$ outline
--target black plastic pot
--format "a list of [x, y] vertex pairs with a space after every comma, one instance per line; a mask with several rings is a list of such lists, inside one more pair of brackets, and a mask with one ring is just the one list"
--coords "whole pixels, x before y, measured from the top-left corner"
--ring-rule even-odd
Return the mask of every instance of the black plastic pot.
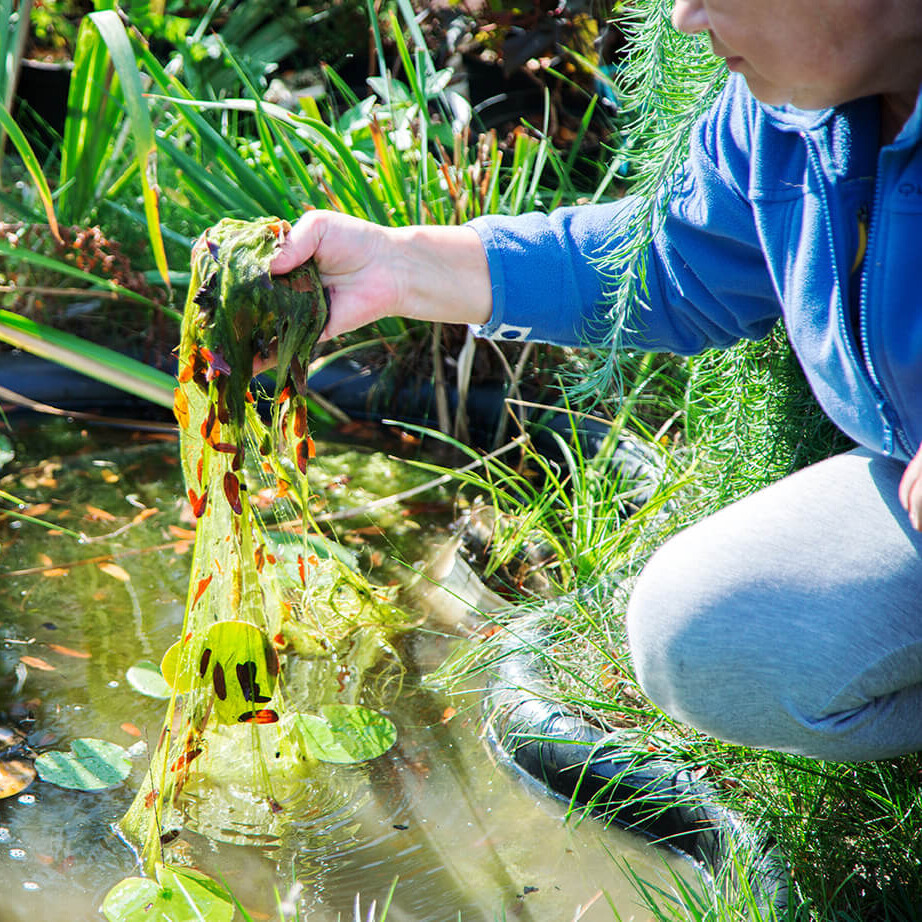
[[22, 61], [19, 72], [13, 116], [24, 130], [31, 143], [43, 149], [49, 147], [55, 140], [63, 135], [67, 114], [67, 104], [72, 68], [72, 63], [49, 63], [27, 59]]

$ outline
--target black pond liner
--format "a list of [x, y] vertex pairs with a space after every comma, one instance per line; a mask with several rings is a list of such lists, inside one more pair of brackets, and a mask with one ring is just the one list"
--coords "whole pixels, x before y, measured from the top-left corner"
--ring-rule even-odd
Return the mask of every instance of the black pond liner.
[[[557, 703], [543, 673], [541, 654], [549, 635], [525, 616], [514, 620], [499, 642], [501, 648], [493, 660], [484, 702], [489, 741], [505, 761], [569, 803], [577, 815], [585, 808], [604, 822], [611, 822], [695, 861], [710, 885], [727, 887], [750, 896], [766, 919], [785, 918], [789, 900], [789, 875], [782, 853], [774, 844], [722, 804], [716, 791], [679, 763], [638, 746], [638, 734], [621, 731], [608, 733]], [[745, 882], [738, 879], [741, 871], [747, 875]]]
[[[538, 628], [519, 623], [508, 636], [483, 702], [492, 742], [503, 757], [551, 792], [595, 814], [691, 858], [714, 880], [728, 879], [732, 886], [738, 867], [749, 873], [746, 885], [761, 909], [773, 908], [781, 918], [788, 903], [788, 871], [779, 850], [721, 804], [716, 792], [679, 764], [638, 749], [635, 740], [607, 733], [556, 703], [542, 672], [540, 652], [547, 638]], [[389, 418], [427, 426], [434, 421], [434, 391], [428, 384], [408, 386], [389, 393], [378, 375], [348, 361], [333, 362], [311, 377], [311, 388], [355, 419], [374, 421]], [[42, 403], [74, 410], [115, 410], [143, 415], [147, 402], [51, 362], [27, 354], [0, 352], [0, 386]], [[502, 387], [474, 389], [467, 402], [474, 444], [483, 445], [490, 439], [504, 411]], [[655, 471], [640, 445], [624, 440], [615, 451], [613, 466], [628, 481], [655, 484]], [[574, 430], [567, 414], [557, 414], [535, 438], [538, 449], [556, 455], [558, 448], [552, 432], [567, 438]], [[593, 454], [608, 431], [606, 424], [582, 419], [575, 428], [585, 453]], [[650, 495], [641, 488], [637, 501], [641, 503]], [[450, 397], [450, 410], [457, 406], [457, 395]]]

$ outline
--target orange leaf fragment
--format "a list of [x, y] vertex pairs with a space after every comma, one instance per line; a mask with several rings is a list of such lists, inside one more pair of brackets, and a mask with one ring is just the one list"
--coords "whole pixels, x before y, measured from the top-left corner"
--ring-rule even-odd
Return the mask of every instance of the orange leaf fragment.
[[207, 501], [207, 486], [199, 497], [190, 487], [188, 494], [192, 509], [193, 514], [196, 518], [200, 518], [203, 514], [205, 510]]
[[242, 505], [239, 494], [240, 486], [240, 482], [237, 476], [232, 471], [227, 471], [224, 476], [223, 481], [223, 487], [225, 495], [230, 506], [234, 513], [238, 515], [242, 514]]
[[132, 520], [133, 524], [139, 523], [157, 514], [159, 510], [149, 507], [143, 509], [136, 514]]
[[218, 437], [220, 433], [220, 423], [217, 418], [217, 414], [215, 406], [211, 404], [207, 417], [203, 422], [200, 429], [201, 435], [210, 443]]
[[183, 528], [174, 524], [168, 526], [169, 533], [174, 537], [184, 540], [195, 540], [196, 534], [194, 530]]
[[194, 759], [200, 755], [204, 751], [200, 748], [192, 748], [181, 754], [173, 763], [170, 768], [171, 771], [176, 771], [185, 767]]
[[265, 724], [274, 723], [279, 720], [279, 716], [277, 712], [271, 709], [261, 709], [240, 715], [238, 722]]
[[30, 785], [36, 776], [36, 770], [30, 761], [19, 759], [0, 760], [0, 799], [6, 798], [17, 795]]
[[85, 507], [87, 514], [85, 517], [93, 521], [99, 521], [112, 522], [116, 521], [116, 516], [101, 508], [88, 504]]
[[137, 738], [141, 737], [142, 733], [138, 727], [132, 723], [126, 721], [121, 724], [120, 727], [123, 731], [132, 736]]
[[301, 438], [306, 434], [307, 428], [307, 407], [303, 404], [299, 404], [295, 410], [293, 426], [294, 437]]
[[130, 582], [131, 578], [129, 573], [123, 568], [113, 562], [103, 562], [98, 564], [98, 568], [103, 572], [122, 582]]
[[296, 458], [298, 467], [302, 474], [306, 474], [307, 463], [309, 459], [313, 459], [316, 455], [316, 448], [313, 440], [309, 435], [297, 443], [296, 450]]
[[28, 667], [34, 668], [43, 671], [55, 671], [56, 667], [50, 664], [43, 659], [42, 658], [29, 655], [24, 655], [19, 658], [21, 662]]
[[443, 725], [448, 723], [457, 713], [457, 709], [451, 706], [445, 708], [442, 714], [441, 721]]
[[90, 659], [92, 655], [88, 652], [79, 650], [55, 643], [48, 643], [47, 648], [59, 654], [79, 659]]
[[51, 503], [44, 502], [26, 506], [22, 511], [25, 515], [36, 517], [42, 516], [51, 509]]
[[190, 415], [187, 395], [181, 387], [174, 388], [174, 398], [173, 411], [178, 423], [182, 429], [188, 429], [190, 421]]
[[197, 587], [195, 596], [192, 603], [193, 607], [197, 603], [207, 588], [213, 578], [213, 574], [209, 574], [208, 576], [200, 580]]
[[69, 571], [67, 568], [49, 568], [42, 571], [42, 576], [50, 578], [55, 578], [68, 575]]

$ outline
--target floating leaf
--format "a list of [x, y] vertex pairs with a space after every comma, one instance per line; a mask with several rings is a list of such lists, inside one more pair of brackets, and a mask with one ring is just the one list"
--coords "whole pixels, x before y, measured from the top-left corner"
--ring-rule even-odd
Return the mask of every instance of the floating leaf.
[[116, 521], [116, 516], [106, 510], [100, 508], [89, 504], [85, 505], [86, 515], [85, 517], [92, 521], [97, 521], [112, 522]]
[[305, 746], [313, 756], [322, 761], [340, 763], [354, 763], [376, 758], [391, 748], [396, 739], [396, 728], [390, 720], [379, 712], [361, 706], [345, 705], [327, 705], [321, 709], [321, 715], [297, 715], [296, 724]]
[[174, 537], [184, 540], [193, 541], [195, 540], [196, 534], [194, 530], [183, 528], [173, 524], [169, 524], [168, 529], [169, 533]]
[[234, 914], [234, 904], [230, 895], [216, 882], [200, 872], [191, 869], [157, 865], [155, 871], [157, 879], [134, 877], [123, 879], [108, 892], [101, 907], [104, 915], [110, 922], [180, 922], [184, 920], [199, 922], [231, 922]]
[[25, 665], [29, 667], [43, 671], [55, 671], [56, 667], [50, 664], [41, 658], [29, 655], [24, 655], [20, 657], [20, 661]]
[[0, 762], [0, 799], [11, 797], [21, 792], [31, 784], [36, 775], [36, 770], [30, 761], [19, 759], [5, 759]]
[[91, 658], [91, 654], [85, 651], [79, 650], [55, 643], [48, 643], [46, 647], [50, 650], [69, 657], [81, 659], [87, 659]]
[[130, 667], [126, 672], [126, 679], [133, 688], [140, 693], [149, 697], [160, 699], [169, 699], [172, 694], [171, 688], [164, 678], [159, 667], [154, 663], [147, 661], [139, 661]]
[[103, 572], [122, 582], [129, 582], [131, 578], [128, 572], [123, 568], [113, 562], [104, 562], [97, 565], [102, 572]]
[[65, 788], [87, 791], [101, 791], [121, 783], [131, 771], [131, 761], [124, 749], [116, 744], [103, 740], [88, 738], [80, 738], [71, 742], [71, 752], [47, 751], [38, 756], [34, 763], [40, 779]]

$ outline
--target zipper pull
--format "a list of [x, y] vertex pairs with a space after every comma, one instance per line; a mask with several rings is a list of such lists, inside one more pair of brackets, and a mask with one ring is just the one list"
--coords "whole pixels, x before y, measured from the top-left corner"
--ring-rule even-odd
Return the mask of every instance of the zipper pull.
[[894, 449], [894, 428], [890, 416], [889, 409], [885, 401], [881, 400], [877, 404], [877, 409], [880, 415], [883, 425], [883, 436], [882, 453], [886, 456], [892, 456]]

